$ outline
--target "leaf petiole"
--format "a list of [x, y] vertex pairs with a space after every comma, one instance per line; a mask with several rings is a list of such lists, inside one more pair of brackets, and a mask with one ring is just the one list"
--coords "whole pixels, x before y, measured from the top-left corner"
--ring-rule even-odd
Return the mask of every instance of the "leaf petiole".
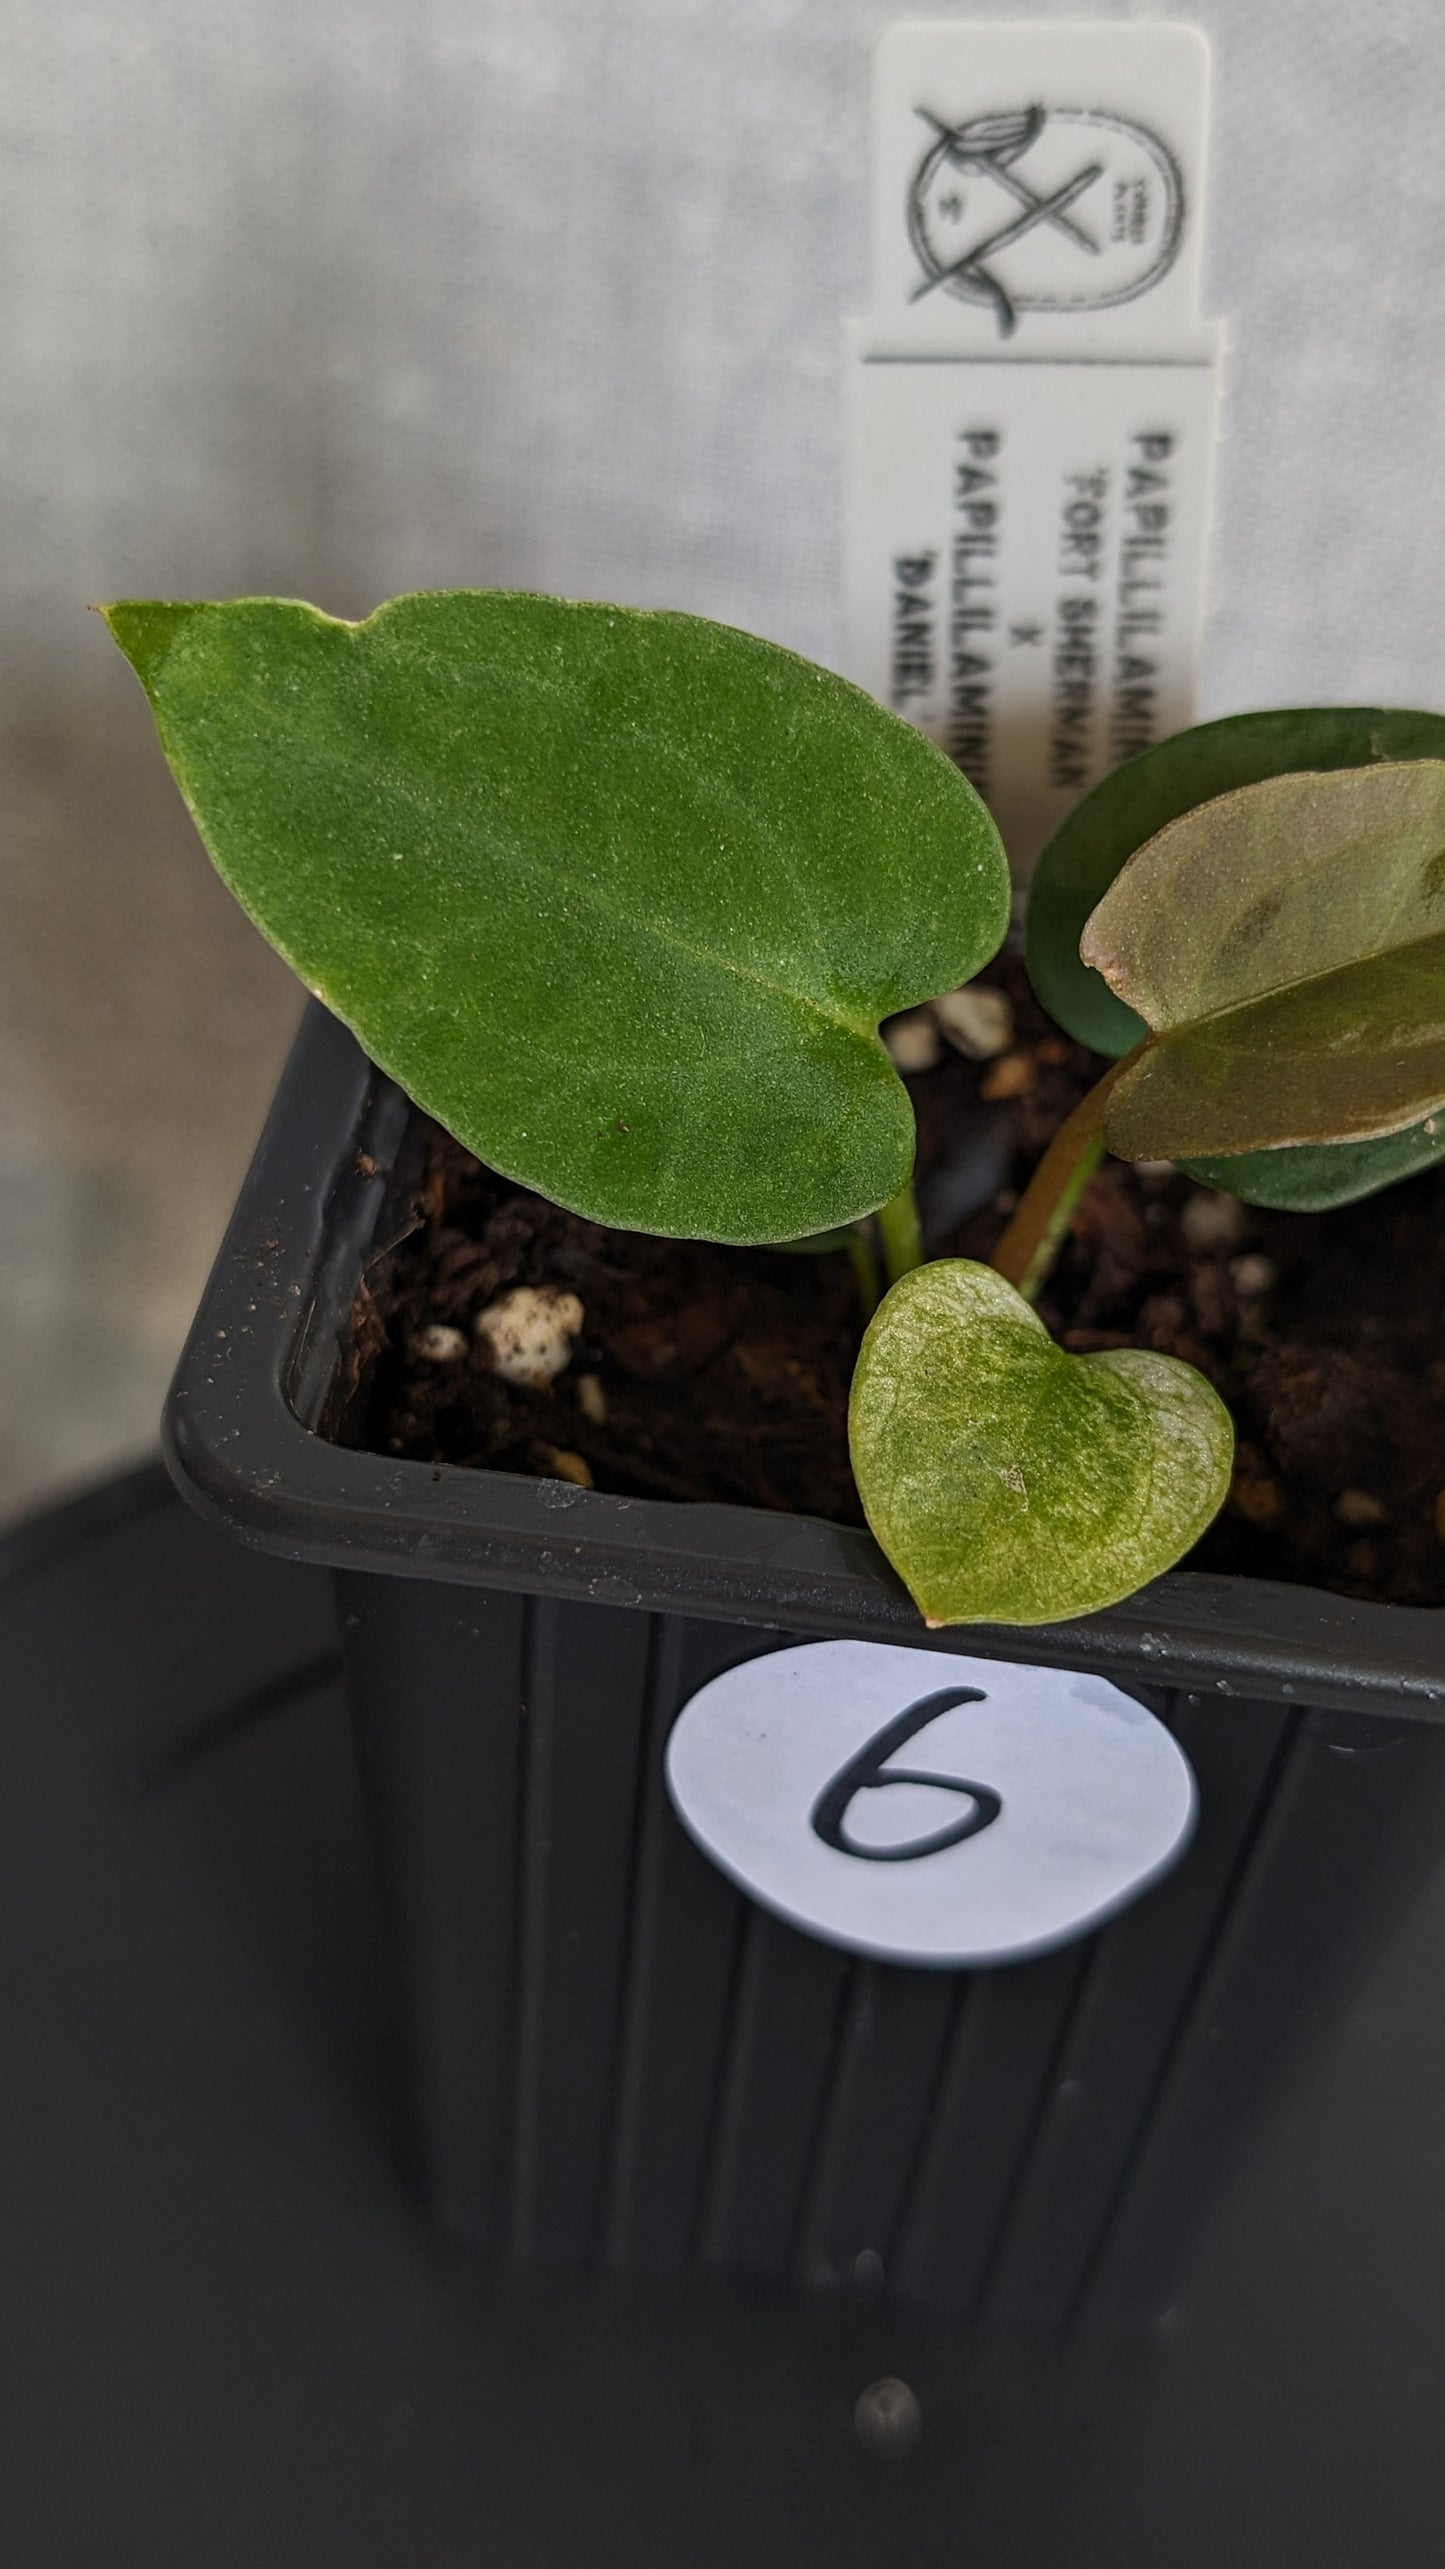
[[847, 1252], [853, 1272], [864, 1325], [871, 1319], [880, 1299], [878, 1266], [869, 1225], [849, 1228], [846, 1242]]
[[1104, 1153], [1103, 1125], [1109, 1095], [1124, 1069], [1136, 1059], [1143, 1046], [1113, 1064], [1062, 1125], [1035, 1170], [1017, 1208], [995, 1248], [990, 1264], [1029, 1302], [1034, 1303], [1052, 1267], [1086, 1187]]
[[884, 1267], [888, 1283], [893, 1284], [923, 1263], [923, 1245], [916, 1197], [911, 1179], [895, 1196], [880, 1207], [875, 1215], [883, 1252]]

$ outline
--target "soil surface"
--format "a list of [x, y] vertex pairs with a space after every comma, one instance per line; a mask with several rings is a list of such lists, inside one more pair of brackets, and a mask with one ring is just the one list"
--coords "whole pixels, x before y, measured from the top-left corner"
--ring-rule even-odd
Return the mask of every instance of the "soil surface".
[[[411, 1233], [372, 1267], [355, 1316], [353, 1439], [373, 1450], [427, 1461], [563, 1477], [625, 1495], [724, 1500], [861, 1523], [846, 1447], [846, 1396], [863, 1321], [848, 1257], [731, 1250], [617, 1232], [583, 1221], [496, 1177], [439, 1130], [429, 1128], [427, 1173]], [[1055, 1336], [1073, 1353], [1137, 1344], [1186, 1358], [1213, 1381], [1234, 1413], [1240, 1438], [1234, 1492], [1187, 1566], [1308, 1583], [1345, 1594], [1411, 1604], [1445, 1604], [1445, 1169], [1325, 1215], [1270, 1214], [1197, 1186], [1166, 1165], [1105, 1163], [1092, 1181], [1038, 1309]], [[1042, 1015], [1019, 966], [1000, 962], [985, 978], [1013, 1001], [1014, 1037], [1004, 1054], [976, 1063], [947, 1047], [938, 1065], [907, 1078], [919, 1124], [918, 1186], [928, 1255], [986, 1259], [1046, 1141], [1105, 1066]], [[575, 1295], [584, 1315], [567, 1367], [542, 1388], [508, 1383], [493, 1370], [477, 1317], [518, 1285]]]

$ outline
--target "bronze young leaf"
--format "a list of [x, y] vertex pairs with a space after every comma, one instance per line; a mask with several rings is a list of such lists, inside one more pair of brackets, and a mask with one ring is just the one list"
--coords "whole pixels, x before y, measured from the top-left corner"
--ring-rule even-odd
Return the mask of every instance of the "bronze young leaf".
[[[1107, 774], [1054, 834], [1031, 876], [1027, 917], [1027, 960], [1033, 985], [1050, 1014], [1075, 1037], [1111, 1057], [1128, 1053], [1148, 1031], [1141, 1020], [1082, 959], [1078, 943], [1087, 918], [1133, 853], [1177, 818], [1216, 797], [1271, 777], [1445, 756], [1445, 714], [1395, 708], [1330, 706], [1253, 711], [1210, 722], [1166, 739]], [[1445, 1120], [1432, 1118], [1378, 1141], [1289, 1147], [1187, 1162], [1187, 1173], [1255, 1204], [1293, 1210], [1322, 1210], [1355, 1200], [1445, 1156]]]
[[1445, 1105], [1445, 761], [1413, 760], [1338, 772], [1276, 777], [1219, 797], [1171, 823], [1129, 860], [1088, 921], [1079, 951], [1153, 1032], [1115, 1081], [1103, 1125], [1108, 1146], [1129, 1159], [1247, 1153], [1293, 1145], [1358, 1142], [1403, 1132]]

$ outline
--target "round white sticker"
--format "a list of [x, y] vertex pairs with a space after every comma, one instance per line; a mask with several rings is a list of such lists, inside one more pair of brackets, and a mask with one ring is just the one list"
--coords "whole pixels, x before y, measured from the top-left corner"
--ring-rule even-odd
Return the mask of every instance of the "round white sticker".
[[959, 1657], [903, 1647], [831, 1640], [756, 1658], [708, 1682], [681, 1710], [666, 1746], [666, 1781], [678, 1815], [703, 1852], [757, 1901], [806, 1933], [874, 1958], [954, 1969], [1026, 1958], [1085, 1935], [1159, 1879], [1185, 1851], [1197, 1812], [1193, 1771], [1173, 1736], [1146, 1707], [1106, 1681], [1080, 1673]]

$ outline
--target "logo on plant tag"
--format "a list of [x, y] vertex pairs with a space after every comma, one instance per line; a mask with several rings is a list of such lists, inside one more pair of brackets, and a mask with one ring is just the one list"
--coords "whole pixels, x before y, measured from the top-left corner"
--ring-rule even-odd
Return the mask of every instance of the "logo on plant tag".
[[1034, 1956], [1084, 1936], [1146, 1890], [1181, 1857], [1195, 1826], [1196, 1794], [1191, 1767], [1171, 1733], [1137, 1699], [1088, 1674], [948, 1656], [908, 1647], [836, 1641], [803, 1645], [752, 1660], [708, 1682], [681, 1710], [666, 1746], [666, 1782], [679, 1817], [703, 1852], [758, 1903], [810, 1935], [877, 1959], [946, 1968], [976, 1967]]
[[1098, 111], [1034, 106], [952, 123], [920, 107], [933, 138], [916, 167], [907, 198], [908, 233], [924, 274], [914, 290], [914, 302], [937, 291], [992, 308], [1001, 335], [1012, 335], [1021, 313], [1095, 310], [1131, 301], [1156, 284], [1174, 261], [1182, 233], [1183, 185], [1175, 157], [1157, 137], [1136, 123]]

